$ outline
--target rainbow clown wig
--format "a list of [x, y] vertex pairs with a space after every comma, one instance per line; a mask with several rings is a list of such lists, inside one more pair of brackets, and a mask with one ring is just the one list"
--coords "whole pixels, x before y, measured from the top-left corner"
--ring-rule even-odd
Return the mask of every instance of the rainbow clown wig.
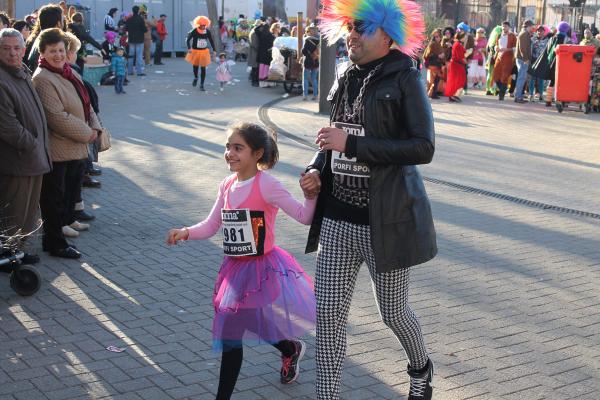
[[211, 22], [209, 18], [205, 16], [197, 16], [193, 21], [193, 26], [196, 28], [203, 25], [207, 28], [209, 28], [211, 24]]
[[395, 46], [408, 55], [414, 56], [423, 46], [425, 38], [425, 24], [419, 5], [411, 0], [322, 0], [323, 9], [319, 17], [320, 19], [319, 28], [329, 44], [333, 44], [343, 36], [346, 31], [345, 27], [349, 21], [358, 20], [364, 22], [365, 34], [370, 35], [374, 34], [377, 28], [381, 28], [394, 42]]

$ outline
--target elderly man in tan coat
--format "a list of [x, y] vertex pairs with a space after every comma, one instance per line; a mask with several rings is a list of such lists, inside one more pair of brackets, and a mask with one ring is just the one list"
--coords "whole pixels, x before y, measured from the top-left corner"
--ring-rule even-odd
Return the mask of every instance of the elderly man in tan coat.
[[[7, 28], [0, 30], [0, 186], [0, 224], [1, 234], [12, 235], [20, 234], [24, 236], [36, 229], [40, 194], [43, 174], [50, 171], [51, 165], [47, 124], [42, 104], [32, 85], [30, 71], [21, 63], [25, 50], [25, 43], [21, 33], [14, 29]], [[39, 256], [26, 253], [23, 262], [30, 264], [39, 261]]]

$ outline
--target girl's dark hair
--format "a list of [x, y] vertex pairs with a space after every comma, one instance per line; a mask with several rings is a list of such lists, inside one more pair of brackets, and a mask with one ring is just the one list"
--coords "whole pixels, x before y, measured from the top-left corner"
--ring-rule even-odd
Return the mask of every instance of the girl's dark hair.
[[22, 20], [18, 20], [13, 23], [13, 28], [17, 30], [22, 33], [23, 29], [26, 27], [31, 28], [29, 24], [26, 21]]
[[240, 122], [232, 124], [228, 129], [229, 134], [237, 134], [241, 136], [243, 140], [247, 143], [253, 152], [263, 149], [263, 156], [259, 159], [257, 163], [260, 169], [265, 170], [272, 169], [277, 162], [279, 155], [276, 140], [276, 135], [274, 131], [268, 131], [263, 127], [257, 124], [248, 122]]
[[219, 58], [224, 57], [226, 58], [227, 56], [225, 52], [223, 52], [219, 54]]
[[0, 11], [0, 20], [5, 27], [9, 27], [11, 26], [10, 19], [6, 13], [2, 11]]
[[464, 31], [458, 31], [460, 32], [456, 32], [455, 37], [456, 40], [462, 40], [466, 35]]
[[114, 15], [118, 10], [118, 8], [114, 7], [109, 10], [108, 15], [111, 15], [109, 16], [114, 17]]
[[73, 23], [74, 22], [80, 24], [82, 24], [84, 20], [83, 14], [79, 13], [81, 12], [77, 12], [73, 14], [71, 18]]
[[38, 12], [38, 17], [32, 32], [28, 39], [28, 42], [32, 42], [36, 39], [40, 32], [46, 29], [53, 28], [57, 27], [58, 23], [62, 23], [62, 10], [60, 6], [55, 4], [48, 4], [40, 8]]
[[57, 44], [61, 42], [65, 43], [65, 50], [67, 47], [67, 39], [65, 35], [61, 29], [57, 28], [53, 28], [51, 29], [47, 29], [41, 32], [39, 36], [39, 49], [40, 53], [44, 52], [47, 46]]

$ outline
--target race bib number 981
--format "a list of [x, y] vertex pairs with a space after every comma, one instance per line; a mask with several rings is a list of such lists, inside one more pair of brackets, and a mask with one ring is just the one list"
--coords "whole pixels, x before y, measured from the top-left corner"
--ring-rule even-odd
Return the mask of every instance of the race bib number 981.
[[[223, 244], [224, 254], [230, 256], [242, 256], [259, 255], [263, 253], [264, 241], [264, 217], [262, 212], [252, 212], [248, 209], [222, 209], [222, 222]], [[261, 215], [252, 215], [257, 213]]]

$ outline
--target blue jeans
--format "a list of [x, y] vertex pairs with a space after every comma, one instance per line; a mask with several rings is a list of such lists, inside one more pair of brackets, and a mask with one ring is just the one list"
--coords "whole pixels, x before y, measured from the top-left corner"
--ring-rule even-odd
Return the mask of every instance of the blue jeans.
[[123, 85], [125, 78], [125, 76], [123, 75], [119, 75], [115, 76], [115, 92], [118, 93], [122, 93], [123, 91]]
[[309, 81], [312, 82], [313, 92], [313, 96], [316, 97], [318, 96], [318, 69], [310, 69], [304, 68], [303, 77], [303, 94], [305, 97], [308, 96]]
[[516, 63], [518, 72], [516, 86], [515, 95], [515, 99], [519, 100], [523, 99], [525, 85], [528, 73], [527, 74], [529, 63], [517, 58]]
[[136, 72], [138, 75], [144, 73], [144, 62], [143, 58], [144, 44], [142, 43], [129, 43], [128, 64], [128, 73], [133, 75], [133, 70], [134, 58], [135, 60], [136, 68]]
[[529, 92], [532, 97], [535, 93], [535, 92], [536, 87], [540, 97], [542, 97], [544, 93], [545, 89], [545, 82], [544, 80], [530, 75], [529, 86]]

